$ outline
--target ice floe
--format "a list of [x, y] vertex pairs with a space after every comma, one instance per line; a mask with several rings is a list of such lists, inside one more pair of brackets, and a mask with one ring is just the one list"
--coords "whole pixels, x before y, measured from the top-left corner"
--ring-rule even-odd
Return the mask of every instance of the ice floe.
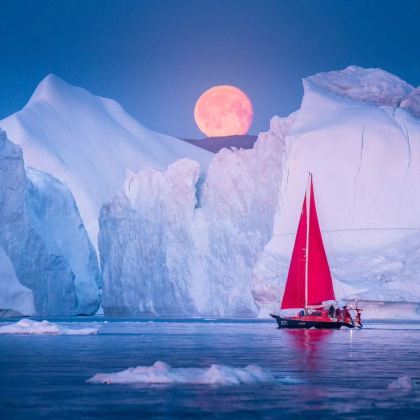
[[0, 327], [0, 334], [44, 334], [67, 335], [86, 335], [97, 334], [98, 330], [97, 328], [90, 328], [74, 329], [62, 327], [57, 324], [49, 322], [46, 320], [40, 321], [36, 321], [28, 319], [23, 319], [15, 323], [10, 324]]
[[417, 384], [416, 383], [410, 376], [406, 375], [400, 377], [388, 385], [388, 389], [393, 390], [407, 390], [409, 391], [415, 388], [416, 388]]
[[214, 364], [207, 368], [187, 367], [189, 368], [174, 368], [162, 361], [157, 361], [151, 366], [140, 366], [113, 373], [99, 373], [87, 380], [88, 383], [101, 384], [190, 384], [213, 385], [233, 385], [263, 383], [270, 383], [276, 381], [275, 377], [267, 370], [255, 365], [249, 365], [244, 368], [231, 367], [224, 365]]

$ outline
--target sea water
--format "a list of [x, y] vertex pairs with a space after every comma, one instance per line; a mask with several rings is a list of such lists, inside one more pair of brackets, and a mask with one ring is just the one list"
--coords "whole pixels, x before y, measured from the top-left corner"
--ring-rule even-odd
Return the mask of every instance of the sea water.
[[[274, 322], [199, 319], [189, 320], [84, 318], [80, 319], [48, 319], [66, 328], [98, 328], [97, 335], [0, 335], [0, 415], [1, 419], [16, 418], [143, 418], [147, 416], [165, 418], [205, 417], [260, 418], [335, 417], [339, 416], [376, 418], [387, 417], [412, 418], [420, 416], [420, 323], [366, 323], [362, 330], [278, 330]], [[88, 383], [88, 379], [99, 373], [114, 373], [138, 366], [152, 366], [158, 360], [177, 372], [177, 368], [198, 368], [201, 373], [214, 364], [227, 368], [244, 368], [249, 365], [256, 365], [269, 375], [267, 381], [228, 385], [222, 381], [214, 384], [178, 383], [156, 384], [151, 377], [150, 383], [120, 384]], [[194, 370], [189, 369], [187, 374], [194, 379]]]

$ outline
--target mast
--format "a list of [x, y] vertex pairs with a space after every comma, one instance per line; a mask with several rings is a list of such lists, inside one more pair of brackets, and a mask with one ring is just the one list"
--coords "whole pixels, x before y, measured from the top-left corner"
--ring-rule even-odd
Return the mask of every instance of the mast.
[[306, 237], [305, 268], [305, 311], [308, 306], [308, 297], [309, 263], [309, 243], [310, 221], [310, 207], [311, 193], [312, 175], [313, 174], [309, 173], [307, 186], [306, 197]]
[[324, 247], [316, 209], [313, 185], [313, 176], [310, 172], [308, 179], [308, 184], [302, 206], [286, 283], [281, 305], [281, 309], [306, 308], [319, 305], [324, 301], [335, 300], [335, 296], [334, 292], [332, 279]]

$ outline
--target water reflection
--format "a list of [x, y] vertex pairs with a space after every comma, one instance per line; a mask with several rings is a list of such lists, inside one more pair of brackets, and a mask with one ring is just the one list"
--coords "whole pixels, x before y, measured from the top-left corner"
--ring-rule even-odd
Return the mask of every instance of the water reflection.
[[309, 371], [317, 371], [325, 359], [326, 350], [334, 332], [333, 330], [303, 329], [297, 329], [295, 330], [284, 330], [285, 334], [287, 335], [290, 347], [293, 349], [298, 357], [295, 359], [297, 363], [297, 367]]

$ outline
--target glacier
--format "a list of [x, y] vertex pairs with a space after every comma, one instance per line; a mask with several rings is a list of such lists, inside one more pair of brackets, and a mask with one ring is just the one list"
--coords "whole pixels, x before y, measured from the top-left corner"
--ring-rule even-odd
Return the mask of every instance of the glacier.
[[99, 212], [102, 205], [121, 190], [128, 170], [138, 171], [148, 167], [165, 170], [170, 163], [185, 157], [193, 159], [199, 163], [204, 172], [212, 156], [211, 153], [177, 138], [157, 133], [145, 128], [127, 113], [116, 101], [94, 95], [85, 89], [73, 86], [56, 76], [51, 74], [42, 80], [23, 109], [0, 121], [0, 127], [7, 132], [9, 139], [22, 147], [26, 165], [51, 174], [69, 187], [75, 199], [91, 241], [96, 248], [97, 241]]
[[0, 231], [0, 246], [2, 255], [0, 268], [7, 274], [2, 280], [2, 285], [9, 293], [2, 298], [7, 300], [0, 309], [10, 309], [25, 315], [39, 314], [60, 315], [93, 314], [100, 304], [100, 274], [95, 252], [91, 245], [70, 191], [50, 175], [34, 170], [25, 170], [22, 151], [20, 147], [9, 141], [4, 131], [0, 131], [0, 223], [2, 227]]

